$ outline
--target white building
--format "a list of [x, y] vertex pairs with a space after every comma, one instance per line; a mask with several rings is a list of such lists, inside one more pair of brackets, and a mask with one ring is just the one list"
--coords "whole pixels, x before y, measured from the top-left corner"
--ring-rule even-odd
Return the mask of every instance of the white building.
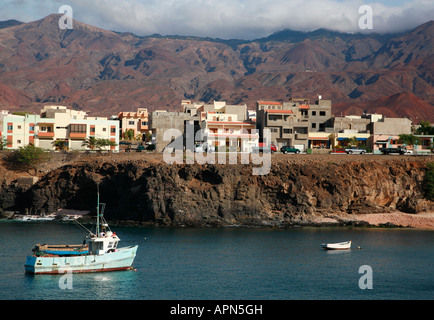
[[119, 151], [119, 121], [115, 120], [109, 120], [103, 117], [88, 117], [85, 112], [81, 111], [71, 110], [63, 106], [45, 106], [40, 115], [34, 115], [28, 114], [23, 116], [15, 115], [5, 112], [0, 113], [0, 127], [2, 139], [6, 141], [6, 147], [9, 149], [16, 149], [31, 144], [49, 150], [55, 150], [54, 142], [58, 140], [63, 140], [68, 150], [83, 150], [87, 148], [82, 145], [86, 138], [94, 137], [97, 139], [107, 139], [116, 143], [116, 146], [108, 147], [105, 150], [109, 150]]
[[197, 109], [200, 116], [201, 128], [205, 137], [207, 135], [207, 143], [216, 147], [217, 150], [222, 151], [222, 147], [226, 150], [238, 152], [245, 152], [249, 153], [253, 151], [253, 148], [258, 146], [259, 140], [259, 134], [256, 129], [256, 123], [248, 119], [246, 105], [226, 105], [225, 102], [214, 102], [214, 105], [209, 105]]

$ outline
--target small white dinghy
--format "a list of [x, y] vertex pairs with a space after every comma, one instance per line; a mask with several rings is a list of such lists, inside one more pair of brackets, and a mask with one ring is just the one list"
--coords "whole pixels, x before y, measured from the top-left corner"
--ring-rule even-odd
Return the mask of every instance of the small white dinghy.
[[345, 241], [347, 242], [334, 243], [322, 244], [322, 248], [326, 250], [347, 250], [351, 248], [351, 241]]

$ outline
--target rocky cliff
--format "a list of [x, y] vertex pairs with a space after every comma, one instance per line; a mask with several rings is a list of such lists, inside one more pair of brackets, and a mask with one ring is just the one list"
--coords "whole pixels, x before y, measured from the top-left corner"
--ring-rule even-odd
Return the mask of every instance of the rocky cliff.
[[60, 208], [83, 210], [95, 209], [96, 204], [96, 181], [100, 182], [101, 202], [107, 203], [106, 218], [113, 220], [127, 220], [162, 225], [275, 225], [307, 224], [317, 218], [338, 214], [342, 216], [399, 211], [410, 213], [418, 213], [431, 210], [432, 203], [423, 198], [422, 185], [427, 160], [422, 159], [397, 157], [375, 158], [380, 160], [365, 160], [337, 161], [329, 156], [322, 159], [306, 157], [289, 157], [284, 160], [273, 160], [271, 172], [264, 176], [252, 176], [252, 165], [171, 165], [143, 160], [115, 161], [111, 160], [83, 161], [66, 165], [47, 173], [33, 187], [21, 189], [14, 184], [3, 184], [0, 198], [2, 209], [24, 211], [31, 208], [33, 212], [53, 212]]

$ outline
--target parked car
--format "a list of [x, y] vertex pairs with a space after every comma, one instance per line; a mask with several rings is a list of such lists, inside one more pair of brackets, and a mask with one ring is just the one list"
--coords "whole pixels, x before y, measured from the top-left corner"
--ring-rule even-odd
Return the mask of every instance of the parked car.
[[386, 155], [394, 153], [399, 153], [397, 154], [403, 155], [407, 153], [407, 148], [402, 146], [400, 146], [396, 148], [381, 148], [380, 150], [382, 154]]
[[195, 153], [201, 153], [205, 152], [203, 144], [196, 144], [195, 147]]
[[125, 141], [121, 141], [120, 140], [119, 145], [128, 145], [126, 146], [131, 145], [132, 145], [132, 143]]
[[277, 151], [277, 147], [273, 144], [267, 145], [264, 143], [259, 143], [258, 147], [254, 147], [253, 150], [254, 152], [258, 152], [260, 153], [265, 152], [269, 152], [273, 153]]
[[352, 148], [346, 148], [345, 151], [347, 154], [365, 154], [366, 152], [366, 150], [364, 149], [354, 147]]
[[284, 146], [282, 147], [281, 147], [280, 151], [285, 154], [288, 153], [292, 153], [299, 154], [300, 152], [300, 150], [294, 147], [290, 146]]
[[209, 153], [215, 152], [215, 146], [213, 145], [209, 145], [206, 143], [202, 144], [196, 144], [195, 147], [195, 151], [196, 153], [211, 152]]

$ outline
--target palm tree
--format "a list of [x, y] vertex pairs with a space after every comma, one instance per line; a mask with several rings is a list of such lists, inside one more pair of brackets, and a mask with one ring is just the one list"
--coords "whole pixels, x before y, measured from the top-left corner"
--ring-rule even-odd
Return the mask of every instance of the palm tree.
[[52, 142], [52, 143], [55, 148], [55, 150], [59, 151], [63, 151], [68, 149], [68, 141], [66, 140], [59, 139], [57, 140]]
[[412, 134], [400, 134], [399, 136], [399, 140], [404, 144], [408, 146], [413, 146], [416, 144], [420, 144], [420, 138]]
[[97, 146], [97, 139], [94, 137], [91, 137], [87, 138], [83, 141], [82, 146], [83, 146], [92, 150], [94, 150]]
[[134, 137], [134, 131], [133, 129], [129, 129], [127, 130], [126, 130], [124, 134], [124, 138], [127, 140], [132, 140]]
[[109, 139], [97, 139], [96, 142], [96, 148], [99, 150], [106, 147], [117, 146], [116, 142], [112, 141]]
[[347, 141], [349, 146], [353, 146], [356, 147], [361, 143], [357, 140], [356, 136], [352, 136], [354, 137], [348, 139]]

